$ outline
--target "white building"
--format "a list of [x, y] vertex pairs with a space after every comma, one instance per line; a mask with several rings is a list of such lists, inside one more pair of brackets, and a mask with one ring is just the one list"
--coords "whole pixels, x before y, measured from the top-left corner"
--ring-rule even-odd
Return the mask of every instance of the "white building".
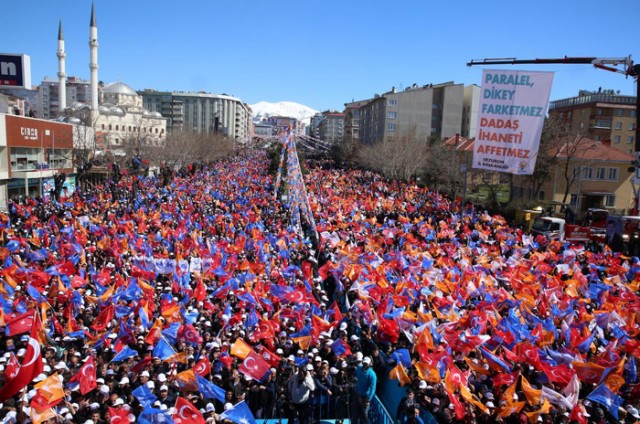
[[238, 98], [223, 94], [214, 94], [203, 92], [164, 92], [148, 89], [138, 93], [142, 95], [144, 107], [151, 111], [159, 113], [168, 120], [169, 131], [186, 131], [200, 133], [220, 133], [240, 142], [245, 142], [249, 140], [251, 132], [250, 128], [252, 113], [248, 105]]

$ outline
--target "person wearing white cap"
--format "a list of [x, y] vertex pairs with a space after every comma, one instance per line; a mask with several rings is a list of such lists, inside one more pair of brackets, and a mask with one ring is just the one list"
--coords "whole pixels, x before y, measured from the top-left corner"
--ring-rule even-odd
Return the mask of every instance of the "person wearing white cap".
[[310, 363], [306, 366], [302, 366], [298, 367], [298, 371], [289, 378], [287, 385], [288, 392], [287, 392], [292, 408], [289, 409], [289, 413], [288, 422], [293, 423], [297, 416], [299, 424], [307, 424], [310, 414], [310, 409], [308, 405], [311, 394], [316, 388], [315, 382], [312, 373], [313, 367]]
[[371, 400], [375, 393], [377, 381], [377, 376], [371, 367], [372, 359], [368, 356], [363, 359], [362, 363], [363, 364], [356, 369], [356, 379], [355, 396], [351, 403], [353, 421], [356, 423], [361, 423], [368, 424], [369, 420], [368, 416], [370, 407]]

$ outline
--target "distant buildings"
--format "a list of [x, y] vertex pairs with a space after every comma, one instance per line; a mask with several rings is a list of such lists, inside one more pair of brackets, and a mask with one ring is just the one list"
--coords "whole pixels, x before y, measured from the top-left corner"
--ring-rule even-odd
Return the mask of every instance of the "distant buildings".
[[461, 133], [464, 98], [464, 85], [450, 82], [435, 85], [431, 84], [420, 86], [415, 84], [401, 91], [396, 91], [395, 87], [390, 91], [381, 95], [376, 94], [373, 98], [365, 101], [355, 102], [345, 104], [345, 123], [344, 138], [356, 139], [365, 144], [371, 144], [382, 141], [392, 142], [399, 137], [407, 136], [428, 138], [434, 136], [442, 139]]
[[[44, 119], [53, 119], [64, 114], [60, 109], [60, 95], [59, 91], [60, 81], [49, 79], [45, 77], [38, 88], [37, 116]], [[91, 87], [89, 81], [74, 77], [68, 77], [66, 81], [66, 105], [71, 105], [75, 103], [91, 104]]]
[[220, 133], [242, 142], [247, 141], [250, 134], [251, 111], [248, 105], [238, 98], [222, 94], [220, 95], [203, 92], [162, 92], [148, 89], [139, 92], [143, 99], [143, 104], [145, 108], [153, 112], [157, 112], [167, 119], [169, 131], [190, 131], [200, 133]]
[[332, 111], [325, 111], [320, 113], [315, 114], [311, 119], [309, 135], [322, 140], [331, 144], [339, 144], [343, 142], [344, 138], [344, 122], [345, 114], [340, 112]]
[[612, 90], [599, 90], [595, 92], [581, 90], [577, 96], [550, 102], [549, 111], [549, 117], [568, 125], [571, 130], [597, 141], [611, 140], [611, 146], [628, 153], [635, 152], [636, 116], [636, 96], [619, 95]]

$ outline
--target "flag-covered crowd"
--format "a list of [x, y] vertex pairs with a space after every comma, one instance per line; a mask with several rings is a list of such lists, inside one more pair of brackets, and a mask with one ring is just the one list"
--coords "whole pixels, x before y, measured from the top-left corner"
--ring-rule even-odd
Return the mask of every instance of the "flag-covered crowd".
[[390, 181], [368, 171], [335, 169], [317, 163], [304, 178], [319, 241], [307, 224], [305, 236], [279, 199], [274, 198], [274, 177], [268, 175], [265, 154], [247, 151], [234, 159], [183, 169], [167, 179], [124, 177], [108, 189], [80, 191], [58, 203], [32, 199], [10, 204], [10, 212], [1, 216], [0, 327], [0, 422], [138, 423], [252, 422], [254, 418], [296, 418], [303, 423], [340, 418], [364, 423], [374, 392], [382, 393], [385, 384], [411, 386], [396, 412], [398, 422], [631, 423], [640, 419], [637, 358], [640, 354], [638, 329], [640, 266], [635, 259], [553, 242], [543, 247], [502, 219], [415, 185]]

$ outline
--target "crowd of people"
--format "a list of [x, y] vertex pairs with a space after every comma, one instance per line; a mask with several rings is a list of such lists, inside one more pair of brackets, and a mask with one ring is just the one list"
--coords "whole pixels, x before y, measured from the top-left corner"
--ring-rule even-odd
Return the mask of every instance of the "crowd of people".
[[[601, 254], [557, 242], [541, 247], [531, 236], [509, 226], [504, 219], [416, 185], [388, 180], [370, 171], [333, 169], [327, 162], [311, 165], [305, 182], [319, 237], [292, 226], [288, 206], [274, 196], [274, 177], [268, 174], [265, 154], [246, 151], [232, 159], [190, 168], [162, 178], [125, 176], [105, 189], [77, 192], [59, 202], [31, 199], [11, 204], [9, 213], [1, 216], [0, 323], [4, 329], [0, 345], [0, 418], [5, 422], [241, 422], [248, 417], [295, 419], [304, 424], [326, 419], [367, 423], [373, 397], [399, 385], [409, 387], [395, 414], [398, 422], [575, 422], [580, 423], [635, 422], [640, 421], [636, 361], [640, 353], [637, 318], [640, 281], [638, 260], [604, 250]], [[20, 380], [34, 369], [39, 373], [26, 381]]]

